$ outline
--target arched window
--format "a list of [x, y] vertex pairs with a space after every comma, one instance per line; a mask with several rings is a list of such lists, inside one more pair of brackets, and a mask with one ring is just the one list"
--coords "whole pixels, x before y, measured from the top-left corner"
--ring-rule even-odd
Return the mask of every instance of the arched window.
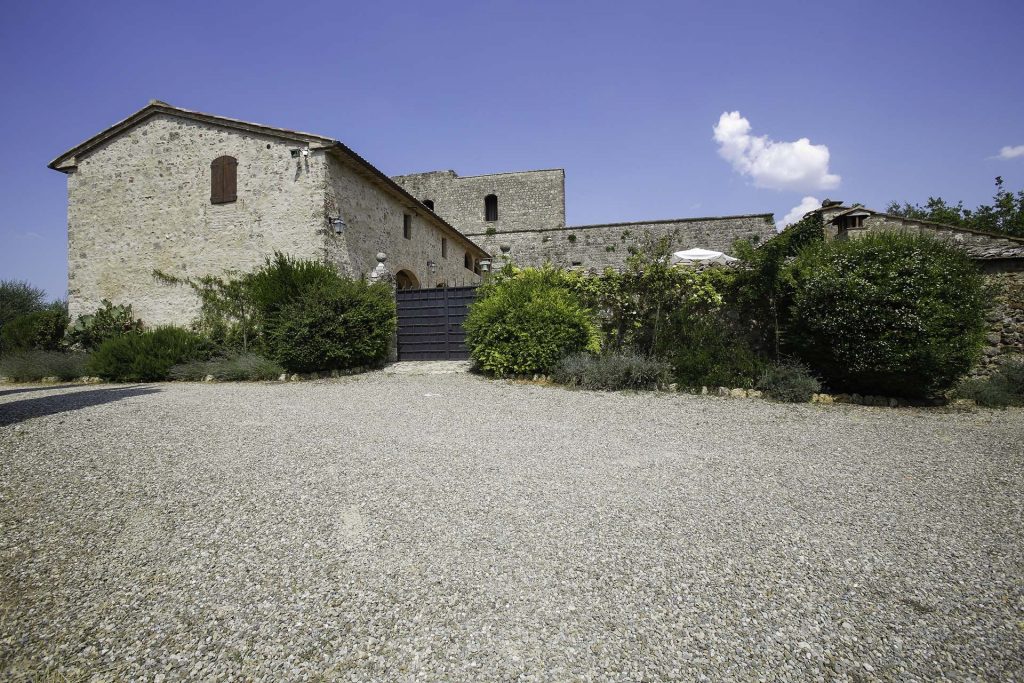
[[220, 156], [211, 163], [211, 203], [216, 204], [235, 202], [237, 198], [237, 160], [230, 156]]
[[496, 195], [491, 194], [484, 197], [485, 220], [489, 222], [498, 221], [498, 201]]
[[432, 211], [434, 211], [434, 201], [429, 199], [423, 199], [422, 202], [426, 207]]

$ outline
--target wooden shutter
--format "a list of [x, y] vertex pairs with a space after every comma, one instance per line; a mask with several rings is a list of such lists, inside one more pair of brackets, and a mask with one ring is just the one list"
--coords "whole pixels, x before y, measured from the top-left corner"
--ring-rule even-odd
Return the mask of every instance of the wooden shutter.
[[216, 204], [235, 202], [237, 198], [237, 160], [230, 156], [223, 156], [214, 160], [211, 164], [211, 203]]

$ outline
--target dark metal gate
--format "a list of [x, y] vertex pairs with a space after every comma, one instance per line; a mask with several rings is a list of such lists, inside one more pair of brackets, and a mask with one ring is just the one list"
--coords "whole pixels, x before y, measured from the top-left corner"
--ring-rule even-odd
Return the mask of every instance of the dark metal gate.
[[475, 300], [476, 286], [427, 289], [401, 289], [396, 292], [398, 319], [398, 357], [399, 361], [416, 360], [464, 360], [469, 358], [462, 324], [466, 317], [469, 305]]

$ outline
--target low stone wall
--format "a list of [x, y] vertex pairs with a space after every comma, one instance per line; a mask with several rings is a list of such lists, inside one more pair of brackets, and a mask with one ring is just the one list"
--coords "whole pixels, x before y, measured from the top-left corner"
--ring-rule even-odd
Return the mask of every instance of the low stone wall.
[[599, 272], [608, 267], [621, 268], [630, 254], [630, 247], [642, 246], [646, 239], [669, 238], [674, 251], [696, 248], [711, 249], [728, 253], [737, 239], [748, 239], [755, 243], [763, 242], [776, 234], [774, 223], [770, 214], [607, 224], [509, 232], [466, 234], [471, 239], [493, 255], [495, 266], [500, 266], [503, 255], [519, 266], [539, 266], [549, 262], [557, 266], [582, 268]]
[[1024, 357], [1024, 271], [986, 272], [985, 279], [993, 289], [993, 306], [987, 316], [988, 329], [982, 360], [979, 364], [977, 374], [988, 374], [996, 368], [999, 363], [1014, 355]]

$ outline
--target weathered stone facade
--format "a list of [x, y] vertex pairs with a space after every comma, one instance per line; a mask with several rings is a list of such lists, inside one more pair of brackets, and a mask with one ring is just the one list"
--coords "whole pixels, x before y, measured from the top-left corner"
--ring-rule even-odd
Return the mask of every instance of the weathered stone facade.
[[[102, 299], [133, 304], [135, 314], [149, 324], [186, 324], [197, 314], [198, 302], [190, 289], [163, 284], [152, 275], [157, 270], [179, 278], [249, 271], [277, 250], [298, 258], [328, 260], [352, 276], [367, 276], [376, 264], [375, 253], [386, 252], [392, 268], [406, 270], [422, 287], [478, 281], [480, 277], [463, 266], [467, 250], [475, 262], [488, 255], [346, 147], [330, 139], [180, 110], [159, 102], [153, 104], [55, 160], [50, 167], [68, 173], [69, 309], [72, 317], [95, 310]], [[211, 161], [225, 155], [237, 159], [237, 200], [220, 204], [211, 202]], [[410, 238], [403, 236], [403, 219], [407, 213], [412, 221]], [[340, 216], [346, 227], [338, 235], [330, 222]], [[441, 256], [443, 239], [448, 258]]]
[[[493, 256], [497, 266], [506, 258], [521, 266], [538, 266], [545, 263], [601, 271], [607, 267], [622, 268], [632, 248], [638, 246], [646, 239], [668, 238], [675, 251], [698, 247], [728, 252], [737, 238], [746, 238], [756, 243], [776, 235], [772, 214], [666, 220], [575, 226], [565, 226], [564, 170], [555, 169], [462, 177], [450, 170], [398, 176], [393, 179], [421, 201], [433, 202], [435, 211]], [[497, 221], [486, 221], [485, 198], [494, 194], [498, 203]]]
[[983, 372], [991, 371], [999, 363], [1010, 357], [1020, 357], [1024, 360], [1024, 264], [1019, 271], [986, 272], [986, 278], [992, 290], [992, 307], [986, 319], [989, 325], [981, 368]]
[[[392, 178], [418, 200], [433, 202], [434, 211], [465, 234], [499, 233], [524, 230], [558, 229], [565, 226], [565, 206], [564, 169], [552, 169], [461, 177], [451, 170], [397, 176]], [[497, 219], [492, 221], [486, 220], [484, 201], [488, 195], [495, 195], [497, 202]]]
[[736, 239], [747, 239], [756, 244], [776, 234], [771, 214], [752, 215], [579, 226], [542, 230], [526, 230], [489, 235], [468, 233], [469, 237], [494, 256], [498, 265], [505, 257], [520, 266], [537, 266], [547, 263], [568, 268], [579, 268], [600, 272], [609, 267], [622, 268], [633, 247], [642, 248], [649, 240], [668, 239], [674, 251], [700, 247], [729, 253]]

